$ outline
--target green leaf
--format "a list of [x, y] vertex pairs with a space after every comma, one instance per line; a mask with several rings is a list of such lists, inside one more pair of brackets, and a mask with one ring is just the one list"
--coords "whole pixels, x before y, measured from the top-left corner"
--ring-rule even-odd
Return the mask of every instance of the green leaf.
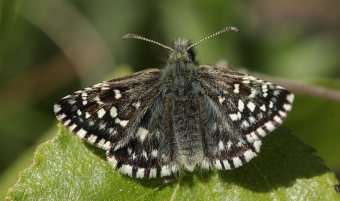
[[335, 192], [334, 187], [337, 183], [335, 176], [318, 156], [314, 155], [314, 150], [289, 133], [288, 129], [281, 127], [265, 139], [260, 155], [249, 163], [237, 169], [230, 171], [217, 171], [186, 173], [180, 178], [157, 179], [149, 180], [134, 179], [120, 174], [116, 171], [105, 161], [105, 152], [82, 142], [79, 138], [73, 135], [64, 127], [60, 126], [60, 132], [53, 140], [43, 144], [37, 149], [33, 164], [19, 175], [19, 181], [8, 191], [7, 200], [227, 200], [340, 200], [340, 196]]
[[[317, 150], [318, 150], [318, 155], [322, 157], [328, 163], [326, 164], [338, 173], [340, 169], [340, 164], [339, 155], [340, 151], [339, 147], [340, 137], [340, 128], [339, 124], [340, 118], [340, 101], [333, 101], [322, 98], [298, 94], [296, 94], [293, 109], [285, 123], [285, 125], [295, 131], [297, 136]], [[332, 89], [340, 89], [340, 80], [333, 80], [329, 78], [325, 79], [317, 78], [319, 79], [314, 78], [303, 82], [316, 86], [323, 86]]]

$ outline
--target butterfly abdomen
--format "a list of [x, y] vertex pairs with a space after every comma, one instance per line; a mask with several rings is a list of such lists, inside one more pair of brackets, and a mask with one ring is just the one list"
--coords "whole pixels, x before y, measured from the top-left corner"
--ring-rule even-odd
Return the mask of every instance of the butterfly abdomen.
[[175, 142], [174, 141], [176, 158], [179, 164], [187, 170], [193, 171], [197, 165], [204, 158], [202, 139], [202, 133], [200, 125], [200, 116], [198, 106], [195, 100], [195, 93], [188, 93], [186, 96], [169, 98], [168, 100], [172, 102], [173, 107], [171, 111], [172, 124], [172, 128]]

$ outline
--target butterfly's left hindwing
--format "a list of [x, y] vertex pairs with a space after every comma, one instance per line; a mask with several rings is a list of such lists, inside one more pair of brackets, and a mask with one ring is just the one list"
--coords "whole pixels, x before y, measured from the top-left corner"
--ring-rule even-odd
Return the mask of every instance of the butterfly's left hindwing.
[[138, 123], [151, 105], [159, 93], [159, 80], [161, 75], [161, 71], [157, 69], [138, 72], [131, 75], [111, 80], [97, 84], [92, 87], [74, 93], [65, 97], [57, 102], [54, 106], [54, 111], [58, 119], [63, 125], [67, 127], [75, 134], [89, 143], [106, 150], [126, 144], [136, 131]]

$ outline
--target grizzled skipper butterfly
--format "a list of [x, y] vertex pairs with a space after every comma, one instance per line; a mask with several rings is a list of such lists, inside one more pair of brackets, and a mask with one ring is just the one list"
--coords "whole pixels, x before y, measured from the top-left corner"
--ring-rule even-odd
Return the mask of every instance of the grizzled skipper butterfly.
[[282, 87], [246, 74], [230, 70], [226, 68], [208, 65], [199, 65], [195, 59], [194, 46], [209, 38], [228, 31], [239, 31], [234, 27], [228, 27], [193, 44], [185, 39], [177, 39], [172, 48], [152, 40], [133, 34], [125, 35], [123, 39], [139, 39], [153, 43], [169, 50], [169, 57], [163, 69], [150, 69], [134, 73], [130, 75], [106, 81], [64, 97], [54, 105], [54, 111], [58, 120], [75, 134], [85, 141], [95, 146], [106, 150], [108, 162], [117, 170], [132, 177], [143, 178], [151, 178], [169, 176], [182, 170], [193, 171], [197, 168], [208, 169], [214, 168], [225, 170], [236, 168], [246, 163], [260, 153], [261, 139], [281, 124], [292, 107], [294, 95]]

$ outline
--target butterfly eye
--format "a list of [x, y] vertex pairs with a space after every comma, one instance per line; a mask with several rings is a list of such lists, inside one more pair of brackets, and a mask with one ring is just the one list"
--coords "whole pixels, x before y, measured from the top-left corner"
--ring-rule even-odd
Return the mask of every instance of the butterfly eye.
[[192, 48], [188, 50], [187, 50], [189, 57], [191, 60], [192, 61], [196, 61], [196, 57], [195, 59], [196, 55], [193, 49]]

